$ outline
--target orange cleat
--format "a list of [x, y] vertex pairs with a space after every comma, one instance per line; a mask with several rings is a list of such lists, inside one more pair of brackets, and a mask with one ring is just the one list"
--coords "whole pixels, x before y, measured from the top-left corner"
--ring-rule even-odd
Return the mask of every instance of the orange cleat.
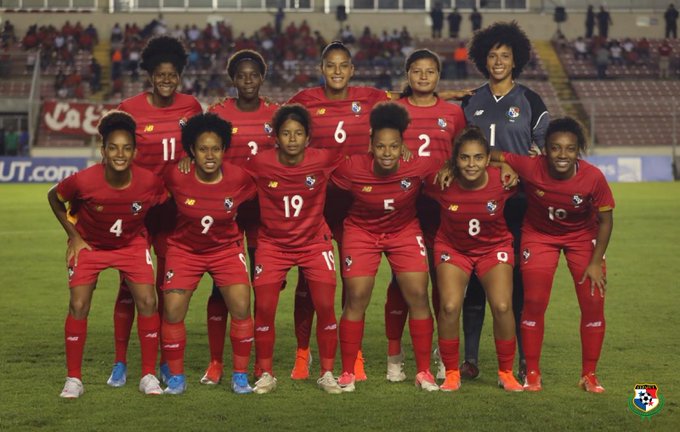
[[309, 368], [311, 364], [311, 354], [309, 348], [304, 349], [298, 348], [296, 352], [296, 357], [294, 367], [291, 373], [291, 379], [296, 380], [303, 380], [309, 378]]
[[222, 377], [223, 371], [223, 363], [214, 360], [210, 362], [210, 363], [204, 375], [200, 380], [200, 384], [211, 385], [216, 385], [220, 383]]
[[364, 366], [364, 358], [361, 350], [359, 350], [357, 356], [354, 367], [354, 373], [356, 381], [366, 381], [367, 377]]
[[523, 387], [516, 379], [513, 374], [512, 370], [498, 370], [498, 385], [506, 391], [511, 392], [519, 392], [523, 391]]
[[457, 368], [456, 370], [446, 370], [445, 375], [445, 380], [440, 387], [440, 391], [450, 392], [459, 390], [461, 386], [461, 379], [460, 372]]
[[581, 378], [579, 382], [579, 386], [586, 391], [592, 393], [601, 393], [606, 392], [604, 388], [599, 382], [597, 377], [594, 372], [590, 372]]
[[534, 391], [534, 392], [542, 390], [542, 381], [540, 372], [537, 370], [528, 370], [525, 379], [523, 387], [525, 391]]

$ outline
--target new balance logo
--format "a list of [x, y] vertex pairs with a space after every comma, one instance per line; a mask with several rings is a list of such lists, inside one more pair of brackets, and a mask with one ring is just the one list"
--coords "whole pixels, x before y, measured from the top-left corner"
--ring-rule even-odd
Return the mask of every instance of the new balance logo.
[[403, 315], [404, 311], [400, 310], [390, 310], [389, 313], [391, 315], [399, 315], [399, 316]]
[[209, 321], [213, 321], [220, 322], [224, 319], [223, 318], [222, 316], [210, 316], [208, 319]]
[[534, 321], [525, 320], [520, 324], [529, 327], [534, 327], [536, 326], [536, 322]]
[[336, 330], [337, 328], [337, 324], [331, 324], [333, 325], [329, 325], [324, 328], [324, 330]]
[[483, 108], [482, 110], [477, 110], [475, 111], [474, 116], [481, 116], [484, 112]]
[[595, 322], [591, 322], [586, 324], [586, 328], [591, 327], [602, 327], [602, 325], [603, 325], [601, 321], [597, 321]]
[[266, 332], [270, 330], [269, 326], [260, 326], [262, 327], [258, 327], [254, 330], [257, 332]]
[[254, 337], [249, 338], [243, 339], [238, 342], [242, 343], [250, 343], [254, 341]]
[[131, 298], [124, 298], [126, 299], [122, 299], [118, 302], [121, 304], [132, 304], [134, 300]]
[[156, 332], [152, 332], [154, 333], [148, 333], [143, 337], [148, 338], [158, 338], [158, 333]]
[[167, 344], [163, 345], [162, 349], [177, 349], [181, 346], [180, 345], [179, 343], [175, 344]]
[[67, 341], [72, 342], [77, 342], [79, 339], [79, 337], [75, 336], [70, 336], [66, 338]]

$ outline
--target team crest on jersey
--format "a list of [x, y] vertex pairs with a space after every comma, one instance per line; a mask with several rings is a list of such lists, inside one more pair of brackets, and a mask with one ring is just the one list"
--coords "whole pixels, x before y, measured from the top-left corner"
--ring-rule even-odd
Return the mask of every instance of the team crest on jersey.
[[355, 114], [359, 114], [361, 112], [362, 108], [360, 102], [354, 101], [352, 104], [351, 108], [352, 110]]
[[489, 200], [486, 205], [486, 208], [489, 213], [493, 215], [497, 209], [498, 205], [496, 200]]
[[174, 276], [174, 271], [171, 269], [167, 271], [165, 275], [165, 281], [169, 283]]
[[447, 124], [446, 120], [443, 118], [438, 118], [438, 122], [437, 122], [439, 127], [443, 129], [446, 128]]
[[400, 183], [401, 188], [405, 191], [410, 189], [412, 187], [412, 183], [410, 179], [408, 178], [404, 179], [402, 179]]
[[273, 128], [272, 127], [269, 123], [264, 123], [264, 129], [265, 133], [269, 135], [273, 132]]
[[572, 200], [573, 204], [577, 207], [583, 203], [583, 199], [581, 195], [575, 194], [574, 196], [573, 194]]
[[530, 250], [527, 248], [526, 248], [522, 251], [522, 255], [524, 262], [528, 262], [529, 259], [531, 254], [530, 255]]
[[442, 262], [446, 262], [450, 261], [451, 257], [449, 253], [447, 252], [443, 252], [440, 256], [440, 261]]
[[520, 111], [519, 107], [513, 106], [511, 107], [510, 107], [506, 113], [506, 115], [510, 121], [514, 121], [516, 119], [520, 116]]
[[655, 384], [636, 384], [633, 390], [633, 394], [629, 400], [629, 410], [643, 418], [648, 418], [660, 412], [664, 404], [664, 398], [658, 391], [658, 386]]
[[254, 271], [255, 275], [256, 278], [260, 276], [263, 271], [263, 265], [259, 264], [258, 263], [255, 267]]
[[351, 256], [346, 256], [344, 260], [345, 266], [347, 270], [349, 270], [351, 266], [353, 261]]
[[132, 213], [135, 215], [142, 211], [142, 203], [138, 201], [134, 202], [133, 202], [131, 206]]
[[307, 175], [305, 179], [305, 184], [308, 188], [313, 189], [314, 185], [315, 187], [316, 179], [314, 175]]
[[74, 269], [74, 267], [69, 266], [67, 270], [68, 272], [68, 279], [70, 282], [75, 272]]
[[234, 205], [234, 202], [232, 197], [226, 197], [224, 200], [224, 206], [226, 210], [231, 211]]
[[186, 126], [187, 122], [188, 121], [186, 117], [184, 117], [179, 120], [179, 124], [180, 128], [184, 128]]

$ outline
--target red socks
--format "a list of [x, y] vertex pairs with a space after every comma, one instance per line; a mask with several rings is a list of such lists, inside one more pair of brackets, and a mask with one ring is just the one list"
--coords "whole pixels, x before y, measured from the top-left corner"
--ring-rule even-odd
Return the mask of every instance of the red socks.
[[295, 333], [297, 341], [297, 348], [305, 349], [309, 347], [311, 332], [315, 309], [312, 301], [308, 284], [301, 271], [298, 271], [298, 282], [295, 293], [294, 302], [294, 315]]
[[80, 320], [75, 319], [70, 313], [66, 319], [64, 328], [65, 340], [66, 361], [67, 365], [67, 377], [82, 379], [82, 364], [83, 354], [87, 333], [87, 318]]
[[418, 372], [429, 371], [430, 367], [431, 352], [432, 348], [433, 326], [433, 321], [432, 317], [425, 319], [409, 319], [409, 327]]
[[498, 368], [503, 371], [512, 370], [515, 354], [516, 338], [513, 337], [511, 340], [505, 340], [495, 339], [495, 343], [496, 351], [498, 359]]
[[256, 364], [263, 372], [267, 372], [273, 375], [273, 357], [275, 337], [275, 318], [279, 297], [281, 285], [280, 283], [264, 285], [255, 287], [255, 334], [256, 356]]
[[385, 329], [388, 342], [388, 356], [398, 355], [401, 351], [401, 341], [408, 313], [408, 306], [405, 301], [396, 280], [393, 277], [387, 289], [386, 303], [384, 309]]
[[131, 293], [122, 280], [114, 306], [114, 313], [113, 317], [114, 325], [115, 353], [115, 363], [119, 362], [126, 363], [126, 359], [128, 346], [131, 330], [135, 315], [135, 304]]
[[186, 331], [184, 321], [176, 323], [169, 323], [163, 319], [162, 324], [162, 348], [165, 355], [165, 358], [172, 375], [179, 375], [184, 373], [183, 364], [185, 347], [186, 345]]
[[439, 347], [439, 351], [441, 358], [446, 370], [459, 370], [460, 354], [459, 356], [460, 338], [450, 339], [445, 339], [439, 338], [438, 343]]
[[247, 373], [252, 345], [254, 338], [254, 329], [252, 317], [247, 317], [249, 318], [239, 320], [232, 318], [231, 320], [230, 335], [233, 356], [233, 371]]
[[358, 352], [361, 346], [364, 329], [364, 321], [352, 321], [342, 318], [340, 322], [339, 336], [341, 348], [342, 364], [342, 372], [354, 373], [354, 367]]
[[138, 314], [137, 323], [138, 335], [140, 343], [141, 351], [142, 371], [141, 375], [142, 377], [148, 374], [155, 374], [156, 361], [158, 356], [159, 344], [160, 320], [158, 313], [155, 313], [149, 317]]
[[224, 341], [225, 341], [227, 322], [227, 316], [228, 312], [223, 297], [216, 295], [211, 295], [208, 300], [207, 307], [207, 329], [211, 361], [223, 362]]

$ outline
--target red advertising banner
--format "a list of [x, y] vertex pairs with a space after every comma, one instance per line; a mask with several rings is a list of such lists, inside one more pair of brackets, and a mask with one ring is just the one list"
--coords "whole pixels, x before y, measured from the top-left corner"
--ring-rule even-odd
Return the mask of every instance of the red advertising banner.
[[84, 103], [82, 102], [65, 102], [53, 100], [48, 100], [43, 103], [42, 126], [50, 131], [70, 135], [95, 135], [97, 131], [96, 127], [102, 114], [109, 110], [113, 109], [117, 106], [113, 104]]

